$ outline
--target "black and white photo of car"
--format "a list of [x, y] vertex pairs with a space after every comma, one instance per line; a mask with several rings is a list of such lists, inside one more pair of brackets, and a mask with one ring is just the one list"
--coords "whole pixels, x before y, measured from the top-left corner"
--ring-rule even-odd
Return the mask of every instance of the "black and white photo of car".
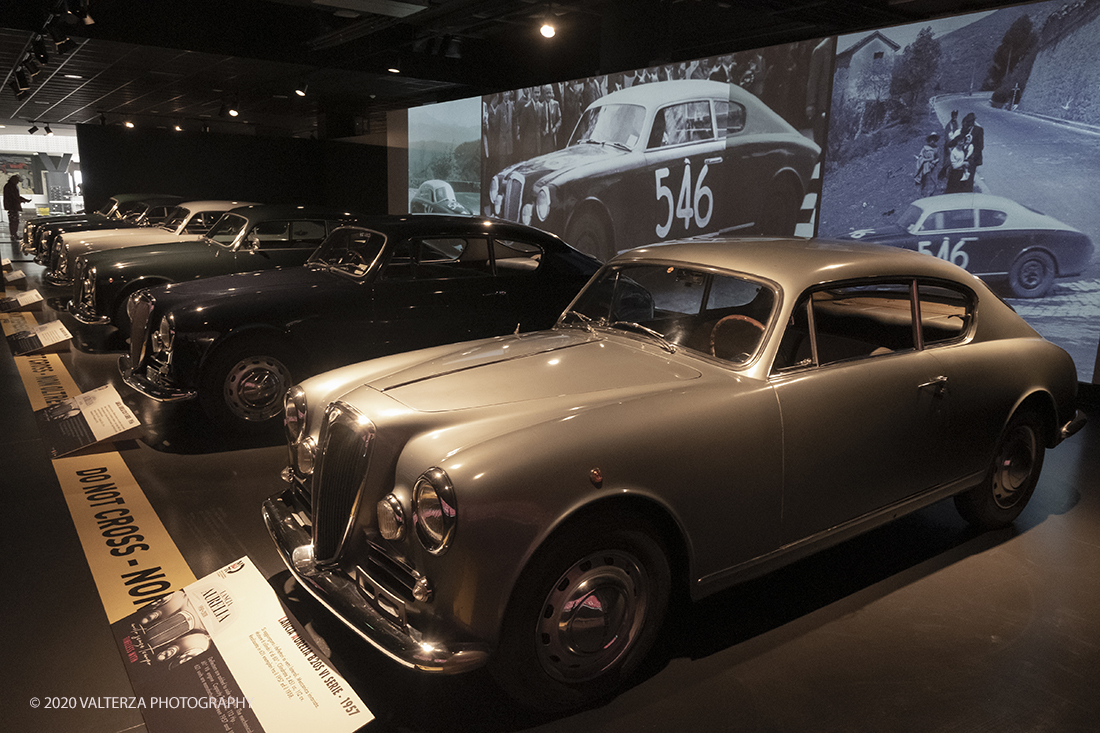
[[954, 193], [915, 200], [891, 226], [851, 231], [845, 238], [891, 245], [932, 255], [951, 262], [989, 281], [1005, 281], [1012, 296], [1019, 298], [1035, 298], [1050, 294], [1056, 279], [1080, 275], [1092, 260], [1094, 245], [1086, 234], [1049, 216], [1004, 197], [975, 193]]

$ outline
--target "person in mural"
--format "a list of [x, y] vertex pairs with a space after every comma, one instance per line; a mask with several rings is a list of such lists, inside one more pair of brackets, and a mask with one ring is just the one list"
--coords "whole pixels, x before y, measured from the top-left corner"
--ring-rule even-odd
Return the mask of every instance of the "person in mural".
[[3, 188], [3, 205], [9, 216], [9, 227], [12, 244], [17, 241], [22, 203], [31, 202], [29, 198], [22, 197], [19, 191], [19, 184], [22, 178], [17, 174], [12, 174]]
[[969, 173], [966, 152], [966, 140], [961, 135], [957, 135], [950, 149], [945, 167], [946, 173], [946, 182], [945, 193], [958, 193], [972, 190], [972, 180]]
[[983, 162], [984, 138], [984, 129], [977, 123], [975, 114], [971, 112], [965, 115], [960, 130], [960, 137], [965, 140], [967, 166], [969, 175], [967, 191], [973, 191], [978, 168]]
[[939, 170], [939, 180], [945, 180], [949, 169], [947, 164], [950, 160], [951, 151], [959, 134], [958, 110], [952, 110], [950, 114], [950, 120], [944, 125], [943, 140], [943, 157], [946, 164]]
[[936, 179], [936, 171], [940, 161], [938, 146], [940, 141], [938, 132], [932, 132], [926, 137], [926, 141], [920, 152], [916, 156], [916, 167], [914, 173], [914, 180], [922, 198], [935, 194], [937, 186]]
[[542, 145], [542, 152], [548, 152], [560, 149], [563, 143], [559, 140], [562, 123], [562, 118], [560, 106], [550, 85], [543, 85], [542, 90], [542, 101], [545, 118], [544, 137]]

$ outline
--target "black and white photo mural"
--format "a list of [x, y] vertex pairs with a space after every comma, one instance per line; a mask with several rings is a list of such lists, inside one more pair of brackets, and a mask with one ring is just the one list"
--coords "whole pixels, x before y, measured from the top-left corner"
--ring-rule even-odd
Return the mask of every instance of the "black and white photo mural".
[[480, 205], [481, 145], [480, 101], [477, 97], [408, 109], [408, 123], [408, 212], [471, 215], [478, 212]]
[[811, 70], [829, 62], [833, 45], [816, 41], [791, 44], [500, 93], [483, 98], [483, 214], [527, 223], [560, 235], [573, 246], [605, 260], [626, 249], [657, 242], [718, 233], [794, 234], [799, 223], [812, 222], [819, 175], [820, 140], [814, 141], [815, 122], [823, 118], [822, 83], [810, 87]]
[[818, 236], [878, 242], [920, 251], [956, 263], [991, 283], [1034, 328], [1072, 354], [1082, 381], [1094, 381], [1100, 326], [1100, 208], [1095, 205], [1100, 158], [1100, 2], [1057, 2], [1019, 6], [841, 37], [837, 41]]

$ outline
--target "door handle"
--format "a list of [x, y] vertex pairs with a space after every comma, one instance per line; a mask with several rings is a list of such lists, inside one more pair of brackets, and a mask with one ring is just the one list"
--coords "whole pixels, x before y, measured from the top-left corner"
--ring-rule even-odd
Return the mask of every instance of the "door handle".
[[940, 375], [922, 384], [918, 385], [918, 389], [933, 388], [936, 396], [940, 396], [946, 392], [948, 380], [947, 376]]
[[715, 165], [723, 162], [723, 158], [719, 156], [720, 157], [714, 157], [705, 159], [704, 162], [707, 165]]

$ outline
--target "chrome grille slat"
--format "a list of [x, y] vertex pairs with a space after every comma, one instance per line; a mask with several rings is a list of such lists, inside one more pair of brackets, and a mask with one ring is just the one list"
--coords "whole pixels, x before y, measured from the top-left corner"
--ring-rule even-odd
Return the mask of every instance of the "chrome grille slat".
[[523, 178], [518, 176], [512, 176], [507, 179], [504, 194], [504, 203], [502, 213], [503, 218], [507, 220], [516, 222], [520, 221], [520, 214], [522, 206], [524, 183]]
[[132, 367], [136, 369], [143, 365], [150, 319], [153, 308], [153, 299], [143, 296], [138, 296], [135, 301], [132, 314], [130, 339], [131, 359]]
[[363, 418], [350, 406], [337, 402], [327, 408], [320, 436], [318, 454], [320, 458], [315, 469], [312, 481], [313, 536], [314, 556], [318, 562], [329, 562], [337, 557], [353, 522], [360, 486], [368, 471], [374, 432], [373, 424]]

